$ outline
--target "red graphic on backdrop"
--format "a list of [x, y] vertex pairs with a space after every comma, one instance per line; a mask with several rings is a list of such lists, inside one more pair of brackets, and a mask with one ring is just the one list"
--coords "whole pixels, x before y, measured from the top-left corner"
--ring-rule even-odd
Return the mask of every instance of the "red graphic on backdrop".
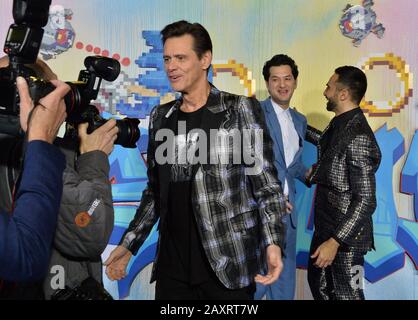
[[[85, 45], [81, 42], [77, 42], [76, 44], [76, 48], [81, 50], [84, 49], [88, 52], [90, 53], [92, 52], [97, 55], [101, 55], [107, 57], [111, 56], [110, 55], [109, 51], [105, 49], [105, 51], [98, 47], [94, 47], [92, 44]], [[112, 56], [113, 59], [120, 61], [120, 63], [124, 66], [128, 66], [132, 63], [128, 57], [124, 57], [122, 60], [120, 54], [116, 53], [115, 52]]]

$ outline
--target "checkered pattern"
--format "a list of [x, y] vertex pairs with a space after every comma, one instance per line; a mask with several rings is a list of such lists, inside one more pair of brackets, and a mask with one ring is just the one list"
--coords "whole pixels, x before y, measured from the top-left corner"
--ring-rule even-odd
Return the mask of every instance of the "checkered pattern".
[[[313, 296], [315, 300], [364, 300], [363, 279], [364, 274], [356, 273], [356, 271], [363, 270], [364, 260], [364, 253], [353, 249], [345, 251], [338, 251], [332, 264], [325, 268], [319, 268], [313, 265], [314, 259], [309, 259], [308, 268], [308, 282]], [[310, 255], [312, 255], [321, 242], [314, 239], [311, 246]]]
[[[367, 251], [373, 247], [373, 227], [372, 216], [376, 207], [376, 200], [375, 193], [376, 187], [375, 174], [379, 166], [381, 158], [381, 153], [372, 131], [360, 109], [347, 124], [344, 129], [338, 132], [337, 144], [329, 147], [322, 153], [321, 141], [328, 128], [324, 132], [318, 140], [318, 162], [310, 178], [310, 182], [318, 185], [315, 202], [315, 233], [319, 234], [324, 241], [332, 237], [341, 244], [362, 251]], [[308, 135], [311, 141], [315, 141], [318, 135], [308, 128]]]

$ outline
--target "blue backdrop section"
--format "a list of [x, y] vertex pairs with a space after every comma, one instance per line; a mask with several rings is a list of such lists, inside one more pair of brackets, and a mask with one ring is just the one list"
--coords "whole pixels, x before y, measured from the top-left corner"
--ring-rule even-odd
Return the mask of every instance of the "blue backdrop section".
[[115, 146], [114, 150], [109, 157], [110, 167], [110, 176], [112, 183], [113, 202], [134, 201], [139, 201], [141, 198], [142, 192], [146, 186], [147, 182], [146, 170], [146, 166], [138, 149], [130, 149], [119, 146]]
[[414, 209], [415, 219], [418, 219], [418, 158], [418, 152], [411, 152], [414, 150], [418, 150], [418, 131], [416, 131], [413, 137], [409, 153], [402, 172], [401, 183], [401, 191], [405, 193], [412, 194], [414, 195]]
[[148, 53], [143, 53], [135, 62], [139, 68], [146, 69], [145, 74], [139, 74], [137, 80], [139, 84], [150, 89], [153, 89], [160, 93], [161, 96], [173, 91], [172, 90], [164, 69], [164, 60], [162, 59], [163, 53], [163, 45], [161, 39], [160, 31], [150, 31], [148, 30], [141, 33], [146, 42], [147, 46], [151, 47]]
[[[403, 169], [401, 179], [401, 191], [407, 193], [414, 195], [414, 207], [415, 219], [418, 220], [418, 174], [417, 176], [418, 168], [418, 131], [416, 131], [413, 138], [406, 162]], [[416, 268], [418, 268], [418, 223], [415, 221], [410, 221], [403, 219], [399, 220], [397, 239], [412, 260]]]
[[382, 160], [378, 171], [376, 175], [376, 189], [377, 207], [373, 217], [375, 245], [376, 250], [368, 253], [366, 257], [365, 270], [365, 276], [371, 282], [375, 282], [388, 275], [402, 268], [404, 264], [404, 251], [396, 240], [398, 214], [394, 198], [392, 186], [393, 167], [404, 153], [404, 139], [397, 129], [387, 130], [386, 124], [376, 132], [376, 138], [382, 153]]

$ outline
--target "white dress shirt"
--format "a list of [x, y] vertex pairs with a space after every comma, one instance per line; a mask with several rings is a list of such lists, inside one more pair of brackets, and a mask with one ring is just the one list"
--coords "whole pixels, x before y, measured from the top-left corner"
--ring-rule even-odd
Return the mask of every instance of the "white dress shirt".
[[[290, 112], [289, 108], [283, 109], [276, 103], [271, 99], [272, 104], [279, 122], [281, 129], [283, 148], [285, 157], [286, 167], [288, 167], [293, 161], [295, 156], [299, 149], [299, 137], [294, 125]], [[286, 178], [284, 186], [284, 194], [287, 196], [289, 191], [288, 186], [288, 182]]]

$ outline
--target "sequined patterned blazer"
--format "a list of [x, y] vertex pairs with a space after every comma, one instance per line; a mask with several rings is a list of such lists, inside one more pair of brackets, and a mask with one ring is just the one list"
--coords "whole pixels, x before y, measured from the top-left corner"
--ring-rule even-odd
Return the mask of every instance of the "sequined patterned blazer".
[[341, 248], [354, 248], [365, 252], [374, 248], [372, 215], [376, 207], [376, 198], [375, 194], [376, 188], [375, 174], [379, 166], [381, 158], [381, 153], [373, 133], [363, 113], [358, 111], [347, 123], [344, 129], [337, 132], [336, 144], [328, 147], [323, 153], [321, 149], [322, 138], [329, 127], [326, 128], [322, 134], [311, 127], [307, 130], [307, 140], [317, 145], [318, 149], [318, 161], [311, 175], [308, 179], [309, 184], [317, 184], [315, 202], [315, 215], [314, 219], [315, 231], [314, 236], [324, 241], [332, 237], [341, 244]]
[[[225, 164], [198, 164], [194, 166], [192, 182], [192, 206], [202, 244], [211, 267], [219, 279], [227, 288], [234, 289], [245, 287], [254, 282], [254, 276], [263, 270], [263, 251], [269, 244], [276, 244], [283, 248], [285, 229], [281, 221], [285, 211], [285, 200], [273, 161], [273, 150], [272, 141], [268, 132], [261, 107], [256, 99], [222, 92], [213, 87], [209, 97], [216, 102], [204, 109], [201, 129], [208, 134], [211, 129], [220, 129], [227, 133], [233, 130], [252, 129], [262, 130], [262, 143], [257, 147], [254, 139], [250, 139], [248, 146], [260, 160], [261, 170], [252, 174], [246, 174], [246, 165], [233, 163]], [[158, 144], [155, 138], [159, 129], [168, 128], [167, 119], [177, 116], [178, 110], [181, 105], [181, 99], [153, 108], [150, 116], [149, 139], [147, 155], [148, 171], [148, 186], [143, 192], [141, 202], [135, 216], [124, 235], [120, 243], [135, 254], [147, 237], [154, 224], [160, 219], [159, 232], [164, 232], [166, 225], [168, 187], [169, 183], [169, 167], [157, 163], [155, 155]], [[233, 159], [233, 147], [220, 150], [229, 159]], [[151, 281], [155, 280], [155, 267], [158, 263], [158, 250]]]

